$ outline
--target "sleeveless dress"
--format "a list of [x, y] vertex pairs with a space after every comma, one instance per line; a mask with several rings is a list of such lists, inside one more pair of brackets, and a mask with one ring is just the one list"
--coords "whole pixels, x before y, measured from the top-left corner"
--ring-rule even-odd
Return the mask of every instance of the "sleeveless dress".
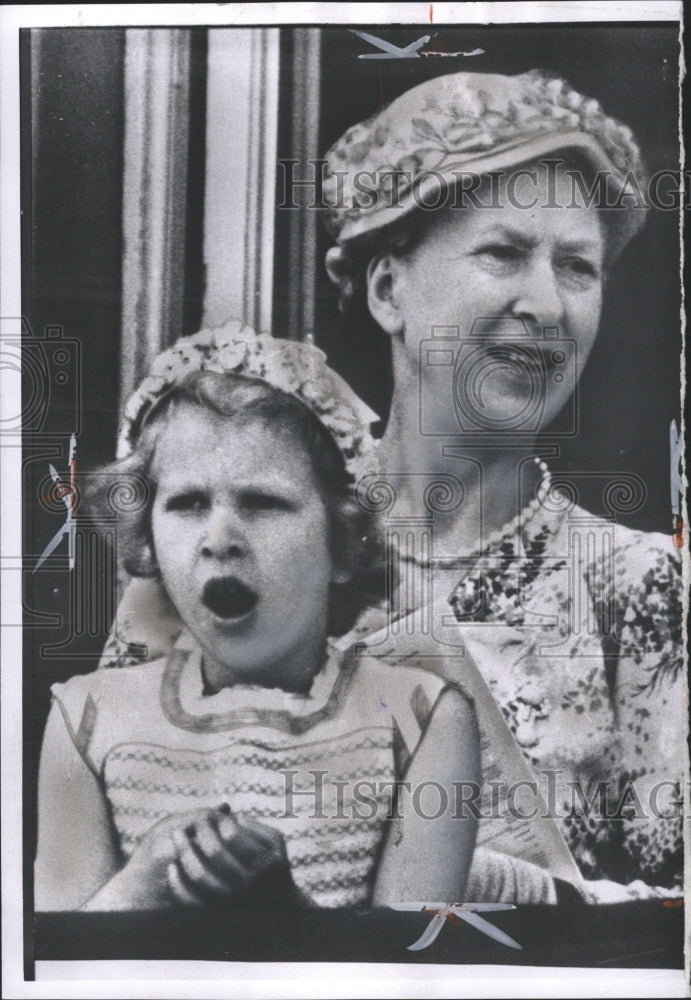
[[309, 901], [322, 907], [365, 905], [371, 893], [378, 857], [396, 805], [396, 782], [401, 779], [439, 698], [449, 684], [431, 673], [413, 669], [399, 669], [330, 648], [326, 663], [306, 696], [243, 684], [205, 695], [200, 650], [188, 633], [182, 632], [169, 657], [115, 671], [101, 670], [53, 686], [54, 712], [60, 712], [74, 745], [103, 787], [124, 856], [128, 856], [147, 829], [167, 815], [200, 807], [216, 808], [227, 802], [238, 819], [254, 819], [277, 828], [283, 835], [295, 883]]

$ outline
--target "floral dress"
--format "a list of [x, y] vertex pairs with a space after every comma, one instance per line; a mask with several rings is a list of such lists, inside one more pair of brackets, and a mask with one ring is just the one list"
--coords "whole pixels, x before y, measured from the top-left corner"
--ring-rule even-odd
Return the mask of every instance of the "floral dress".
[[[397, 615], [412, 614], [421, 594], [444, 593], [459, 627], [459, 635], [497, 703], [584, 878], [679, 889], [683, 871], [682, 786], [686, 718], [682, 647], [682, 583], [679, 552], [667, 535], [634, 531], [572, 505], [558, 504], [528, 509], [487, 546], [462, 560], [409, 561], [405, 568], [406, 595], [398, 600]], [[362, 635], [382, 626], [381, 609], [371, 609], [357, 625]]]

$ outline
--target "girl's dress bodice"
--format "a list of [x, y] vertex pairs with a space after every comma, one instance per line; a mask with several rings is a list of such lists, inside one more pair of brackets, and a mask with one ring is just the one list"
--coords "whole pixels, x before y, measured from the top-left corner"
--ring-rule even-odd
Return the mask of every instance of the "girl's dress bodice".
[[430, 672], [397, 669], [332, 650], [306, 696], [244, 684], [205, 695], [200, 651], [184, 632], [167, 658], [115, 671], [102, 670], [52, 686], [56, 711], [61, 711], [72, 741], [102, 785], [124, 855], [130, 854], [140, 837], [157, 821], [172, 813], [227, 803], [240, 821], [251, 818], [275, 827], [283, 834], [294, 881], [308, 899], [320, 906], [349, 906], [367, 903], [387, 826], [386, 819], [395, 805], [395, 787], [416, 747], [436, 701], [446, 684]]

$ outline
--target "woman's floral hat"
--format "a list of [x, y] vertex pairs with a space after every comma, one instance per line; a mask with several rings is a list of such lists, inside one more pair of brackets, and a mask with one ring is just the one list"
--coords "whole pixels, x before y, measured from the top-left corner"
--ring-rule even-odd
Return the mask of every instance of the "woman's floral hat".
[[570, 149], [577, 151], [598, 171], [605, 171], [609, 192], [627, 193], [620, 206], [627, 210], [614, 212], [612, 257], [618, 253], [643, 223], [645, 214], [645, 178], [639, 151], [629, 128], [605, 115], [599, 103], [576, 92], [564, 81], [535, 70], [514, 77], [494, 74], [459, 73], [431, 79], [403, 94], [379, 114], [349, 129], [327, 153], [322, 197], [327, 206], [326, 226], [340, 244], [389, 224], [422, 203], [435, 208], [441, 194], [458, 184], [463, 175], [480, 175], [501, 170]]
[[373, 467], [376, 445], [368, 426], [379, 419], [340, 376], [328, 367], [324, 353], [312, 344], [281, 339], [257, 332], [237, 321], [229, 321], [221, 326], [203, 330], [191, 336], [183, 337], [156, 358], [148, 375], [126, 402], [118, 441], [117, 456], [119, 460], [131, 454], [144, 424], [155, 405], [176, 387], [201, 371], [228, 374], [259, 380], [297, 399], [312, 411], [331, 435], [344, 457], [346, 467], [356, 480]]

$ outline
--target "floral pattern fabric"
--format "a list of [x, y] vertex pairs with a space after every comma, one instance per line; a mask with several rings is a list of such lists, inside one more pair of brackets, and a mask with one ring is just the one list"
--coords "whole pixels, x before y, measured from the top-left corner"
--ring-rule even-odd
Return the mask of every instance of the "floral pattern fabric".
[[126, 402], [116, 455], [121, 459], [132, 453], [144, 422], [154, 406], [174, 388], [181, 385], [200, 372], [237, 375], [262, 381], [284, 393], [293, 396], [314, 413], [334, 439], [342, 454], [349, 471], [356, 479], [373, 460], [375, 443], [369, 432], [369, 425], [379, 417], [358, 397], [344, 380], [327, 366], [324, 353], [312, 344], [278, 339], [266, 334], [259, 334], [238, 321], [230, 320], [222, 326], [206, 329], [180, 339], [156, 358], [149, 374]]
[[[628, 883], [636, 879], [667, 887], [680, 885], [682, 872], [681, 782], [683, 773], [684, 699], [682, 648], [682, 585], [679, 554], [667, 536], [633, 531], [575, 507], [566, 512], [541, 509], [460, 571], [449, 565], [434, 571], [449, 583], [449, 602], [461, 627], [463, 641], [487, 683], [542, 790], [548, 788], [557, 821], [584, 877]], [[359, 627], [366, 632], [376, 627], [373, 612]]]
[[[643, 189], [644, 174], [639, 151], [629, 128], [605, 114], [598, 101], [578, 93], [563, 80], [535, 70], [512, 77], [495, 74], [459, 73], [435, 78], [409, 90], [380, 113], [348, 129], [327, 153], [322, 191], [327, 211], [325, 221], [330, 233], [341, 243], [379, 225], [384, 210], [396, 207], [398, 216], [413, 204], [411, 196], [416, 186], [429, 177], [454, 183], [462, 173], [476, 174], [517, 164], [563, 148], [580, 147], [621, 185], [625, 177], [631, 194]], [[360, 179], [369, 178], [367, 197], [363, 198]]]

